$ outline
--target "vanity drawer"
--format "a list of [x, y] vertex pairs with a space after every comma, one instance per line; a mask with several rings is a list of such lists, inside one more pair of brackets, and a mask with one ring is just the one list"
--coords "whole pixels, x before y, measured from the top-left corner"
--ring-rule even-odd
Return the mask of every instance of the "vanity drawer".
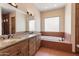
[[28, 56], [28, 40], [26, 40], [24, 41], [20, 43], [19, 44], [20, 52], [20, 56]]

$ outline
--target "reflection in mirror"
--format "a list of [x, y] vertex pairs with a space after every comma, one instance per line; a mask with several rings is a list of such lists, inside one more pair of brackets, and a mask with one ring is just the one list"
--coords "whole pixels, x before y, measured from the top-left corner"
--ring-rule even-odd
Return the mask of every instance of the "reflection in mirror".
[[11, 34], [15, 34], [15, 29], [16, 31], [15, 27], [16, 23], [15, 25], [15, 17], [11, 17]]
[[[15, 29], [15, 21], [14, 20], [15, 20], [15, 11], [14, 10], [12, 10], [2, 7], [2, 14], [1, 15], [2, 15], [2, 35], [7, 35], [12, 33], [16, 33], [13, 31]], [[11, 30], [12, 28], [13, 30]], [[13, 18], [12, 18], [13, 17]], [[13, 24], [14, 23], [14, 24]], [[13, 26], [14, 25], [14, 26]]]
[[[30, 30], [26, 30], [29, 29], [29, 24], [31, 20], [34, 20], [34, 22], [33, 23], [35, 24], [35, 20], [34, 17], [32, 13], [28, 13], [28, 14], [26, 13], [26, 14], [20, 12], [12, 9], [4, 8], [4, 7], [2, 7], [2, 35], [9, 35], [9, 34], [14, 34], [18, 32], [26, 32], [26, 31], [30, 31]], [[35, 29], [35, 25], [33, 27]], [[34, 32], [35, 30], [31, 31]], [[30, 28], [32, 28], [32, 26]], [[28, 22], [27, 22], [28, 19]], [[28, 16], [27, 15], [28, 15]]]
[[35, 20], [33, 14], [27, 11], [27, 24], [28, 24], [27, 28], [29, 32], [30, 33], [35, 32]]

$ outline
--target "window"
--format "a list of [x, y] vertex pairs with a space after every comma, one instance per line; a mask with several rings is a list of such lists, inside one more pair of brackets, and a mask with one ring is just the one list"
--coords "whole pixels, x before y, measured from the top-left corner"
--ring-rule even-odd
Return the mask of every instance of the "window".
[[53, 17], [49, 18], [45, 18], [45, 31], [50, 32], [59, 32], [59, 17]]
[[29, 31], [35, 31], [35, 20], [30, 20], [29, 23]]

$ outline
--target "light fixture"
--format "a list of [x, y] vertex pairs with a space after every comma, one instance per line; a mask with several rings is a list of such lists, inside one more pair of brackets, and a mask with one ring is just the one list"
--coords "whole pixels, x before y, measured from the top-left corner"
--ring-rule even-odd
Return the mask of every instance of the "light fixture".
[[27, 13], [30, 17], [31, 16], [33, 15], [31, 13], [27, 11]]
[[18, 7], [16, 3], [7, 3], [10, 4], [12, 6], [17, 8]]
[[31, 12], [29, 15], [32, 16]]
[[28, 16], [29, 14], [29, 12], [27, 11]]

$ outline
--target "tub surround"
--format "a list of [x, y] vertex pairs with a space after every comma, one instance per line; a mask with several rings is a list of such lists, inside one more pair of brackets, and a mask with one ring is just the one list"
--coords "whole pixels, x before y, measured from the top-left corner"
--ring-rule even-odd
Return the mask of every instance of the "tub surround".
[[50, 42], [52, 41], [41, 40], [41, 47], [45, 47], [57, 50], [68, 52], [72, 52], [72, 44], [71, 43], [61, 42], [56, 42], [54, 41]]
[[[64, 40], [65, 37], [64, 34], [66, 34], [64, 32], [41, 32], [43, 37], [42, 36], [41, 45], [42, 47], [52, 48], [52, 49], [56, 49], [56, 50], [62, 50], [62, 51], [66, 51], [66, 52], [72, 52], [72, 43], [68, 41]], [[54, 40], [52, 40], [53, 38]], [[62, 39], [63, 39], [63, 40]], [[67, 47], [67, 48], [66, 48]]]
[[47, 36], [51, 36], [60, 37], [64, 38], [64, 32], [43, 32], [45, 31], [41, 32], [42, 35]]

